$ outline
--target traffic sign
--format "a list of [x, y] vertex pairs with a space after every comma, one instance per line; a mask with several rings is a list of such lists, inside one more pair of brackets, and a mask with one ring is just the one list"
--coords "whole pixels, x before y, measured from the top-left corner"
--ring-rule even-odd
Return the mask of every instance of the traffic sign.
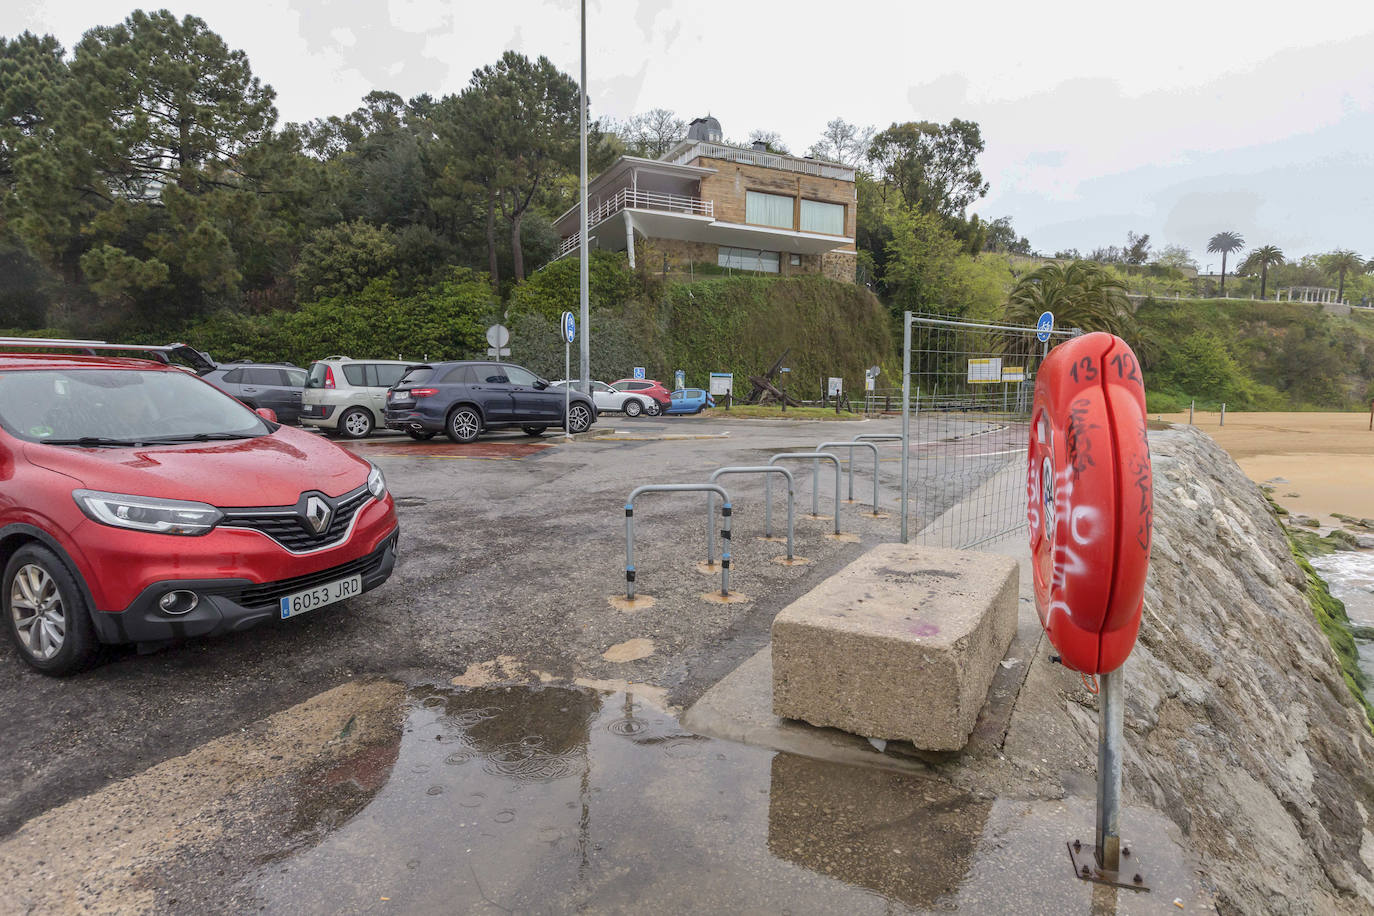
[[645, 379], [646, 376], [644, 367], [634, 367], [633, 372], [633, 378], [638, 379]]
[[563, 331], [564, 340], [568, 343], [572, 343], [576, 338], [576, 319], [574, 315], [571, 311], [565, 311], [562, 315], [561, 323]]
[[486, 332], [486, 338], [490, 347], [496, 349], [506, 348], [510, 340], [510, 333], [507, 327], [500, 324], [496, 324], [489, 327]]
[[1046, 342], [1048, 341], [1054, 326], [1054, 317], [1052, 312], [1047, 310], [1040, 315], [1037, 324], [1037, 340], [1041, 342]]

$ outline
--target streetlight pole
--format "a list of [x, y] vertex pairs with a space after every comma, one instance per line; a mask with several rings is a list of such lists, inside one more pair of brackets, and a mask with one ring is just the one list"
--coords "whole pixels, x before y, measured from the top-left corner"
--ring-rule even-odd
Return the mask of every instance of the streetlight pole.
[[586, 0], [580, 1], [581, 30], [580, 115], [580, 236], [579, 256], [580, 264], [580, 311], [581, 333], [579, 344], [581, 390], [590, 396], [589, 295], [588, 228], [588, 182], [586, 64]]

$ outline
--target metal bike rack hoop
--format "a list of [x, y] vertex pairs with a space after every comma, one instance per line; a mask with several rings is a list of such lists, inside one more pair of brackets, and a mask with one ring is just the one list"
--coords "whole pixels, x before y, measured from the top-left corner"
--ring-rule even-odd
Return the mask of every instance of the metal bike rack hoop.
[[[714, 483], [718, 477], [727, 474], [759, 473], [764, 474], [777, 473], [786, 477], [788, 490], [787, 535], [787, 560], [794, 560], [794, 479], [791, 471], [778, 466], [768, 465], [766, 466], [736, 466], [719, 468], [710, 475], [709, 480]], [[707, 567], [714, 565], [714, 524], [712, 518], [714, 495], [707, 493]], [[766, 502], [765, 521], [765, 537], [771, 537], [771, 499]]]
[[630, 601], [634, 600], [635, 575], [634, 556], [634, 501], [640, 494], [651, 492], [705, 492], [719, 495], [723, 500], [721, 509], [723, 518], [722, 577], [721, 593], [723, 597], [729, 597], [730, 547], [730, 535], [732, 507], [728, 493], [723, 487], [713, 483], [701, 484], [669, 484], [645, 485], [635, 488], [628, 496], [624, 507], [626, 524], [626, 598]]
[[[834, 534], [840, 535], [839, 519], [841, 484], [841, 470], [839, 457], [831, 453], [818, 451], [812, 452], [796, 452], [776, 454], [767, 463], [773, 465], [780, 460], [812, 460], [817, 466], [820, 460], [830, 460], [835, 466], [835, 497]], [[813, 467], [812, 510], [813, 517], [819, 515], [818, 506], [817, 470]], [[766, 511], [771, 511], [771, 477], [766, 489]]]
[[864, 447], [872, 450], [874, 466], [873, 495], [873, 514], [877, 515], [879, 511], [879, 457], [878, 448], [873, 442], [854, 440], [847, 442], [824, 442], [817, 446], [818, 450], [835, 447], [849, 448], [848, 467], [848, 501], [853, 502], [853, 449], [857, 447]]

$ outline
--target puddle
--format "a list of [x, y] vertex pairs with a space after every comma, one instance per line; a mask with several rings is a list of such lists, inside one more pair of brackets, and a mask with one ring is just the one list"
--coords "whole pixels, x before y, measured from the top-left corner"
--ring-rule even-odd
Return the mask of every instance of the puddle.
[[[447, 685], [410, 690], [404, 732], [386, 783], [346, 820], [323, 783], [303, 785], [296, 820], [327, 810], [333, 823], [318, 845], [262, 867], [234, 888], [234, 898], [251, 900], [268, 913], [351, 913], [375, 910], [383, 903], [399, 912], [684, 912], [857, 913], [981, 911], [1103, 912], [1090, 887], [1071, 878], [1062, 834], [1075, 822], [1091, 825], [1091, 811], [1053, 802], [1053, 812], [960, 790], [937, 778], [829, 763], [693, 735], [654, 702], [633, 691], [560, 686], [454, 688]], [[1169, 897], [1123, 899], [1119, 912], [1166, 912]]]

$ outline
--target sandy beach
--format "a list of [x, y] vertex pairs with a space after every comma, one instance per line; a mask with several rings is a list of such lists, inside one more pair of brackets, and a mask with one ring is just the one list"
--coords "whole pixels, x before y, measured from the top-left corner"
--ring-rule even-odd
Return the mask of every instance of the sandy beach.
[[[1208, 434], [1233, 457], [1251, 480], [1274, 485], [1273, 497], [1292, 513], [1310, 515], [1325, 524], [1339, 524], [1331, 515], [1332, 511], [1360, 518], [1374, 518], [1374, 432], [1369, 429], [1370, 418], [1368, 413], [1257, 413], [1227, 412], [1224, 428], [1217, 413], [1195, 412], [1194, 425]], [[1161, 415], [1164, 421], [1187, 424], [1188, 413]]]

